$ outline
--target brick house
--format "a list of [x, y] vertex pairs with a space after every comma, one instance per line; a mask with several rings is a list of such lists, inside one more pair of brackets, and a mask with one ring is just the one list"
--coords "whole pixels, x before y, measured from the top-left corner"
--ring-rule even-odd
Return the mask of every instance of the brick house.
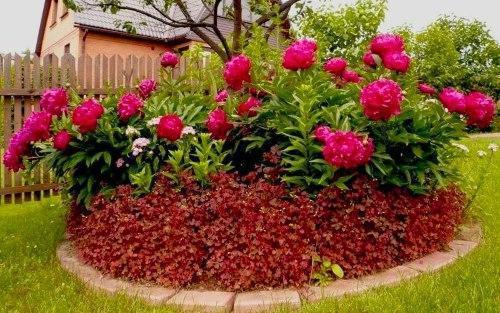
[[[156, 57], [166, 50], [171, 49], [181, 52], [192, 45], [202, 41], [191, 30], [180, 28], [173, 29], [150, 18], [138, 17], [135, 12], [121, 11], [114, 15], [110, 13], [104, 13], [99, 8], [87, 7], [81, 12], [74, 12], [67, 9], [64, 5], [62, 0], [45, 0], [35, 53], [42, 58], [48, 55], [55, 55], [60, 58], [64, 53], [70, 53], [77, 58], [85, 53], [93, 57], [98, 54], [113, 55], [141, 55]], [[188, 8], [192, 17], [197, 17], [200, 21], [209, 18], [208, 9], [198, 0], [188, 0]], [[233, 20], [219, 16], [218, 24], [224, 35], [228, 36], [232, 31]], [[137, 28], [137, 34], [130, 34], [117, 26], [117, 21], [133, 21]], [[144, 9], [136, 0], [122, 0], [122, 3]], [[247, 8], [243, 10], [244, 21], [251, 21], [253, 17]], [[179, 9], [173, 6], [171, 16], [183, 18]], [[159, 14], [151, 10], [151, 14]]]

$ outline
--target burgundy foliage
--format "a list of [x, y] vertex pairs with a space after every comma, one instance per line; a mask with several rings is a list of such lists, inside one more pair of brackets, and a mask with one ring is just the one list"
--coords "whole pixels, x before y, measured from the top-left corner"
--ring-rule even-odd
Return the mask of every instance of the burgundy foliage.
[[[397, 265], [443, 248], [451, 240], [462, 213], [464, 195], [455, 187], [439, 190], [428, 195], [416, 197], [401, 189], [385, 190], [372, 180], [361, 176], [354, 180], [350, 190], [341, 190], [335, 187], [324, 188], [314, 200], [307, 193], [290, 189], [274, 180], [279, 174], [279, 168], [263, 167], [243, 177], [233, 174], [222, 173], [212, 176], [210, 188], [201, 188], [189, 173], [182, 175], [180, 189], [164, 176], [158, 179], [152, 192], [141, 199], [133, 198], [131, 187], [120, 187], [112, 202], [100, 196], [94, 200], [92, 214], [84, 218], [74, 209], [69, 219], [68, 232], [82, 259], [103, 272], [133, 280], [153, 282], [168, 286], [194, 285], [232, 290], [246, 290], [270, 287], [300, 286], [308, 283], [311, 272], [311, 256], [315, 254], [326, 257], [342, 266], [347, 277], [355, 277]], [[272, 165], [274, 157], [272, 153], [265, 158]]]

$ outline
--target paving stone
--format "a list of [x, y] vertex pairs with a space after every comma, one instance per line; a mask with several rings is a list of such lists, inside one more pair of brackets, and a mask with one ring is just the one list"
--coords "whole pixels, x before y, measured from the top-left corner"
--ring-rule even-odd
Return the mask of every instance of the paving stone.
[[482, 230], [480, 226], [481, 225], [477, 223], [475, 224], [468, 224], [462, 225], [459, 227], [459, 231], [456, 238], [458, 240], [471, 241], [476, 242], [480, 242], [482, 237]]
[[359, 280], [355, 279], [341, 279], [335, 281], [331, 283], [327, 286], [317, 287], [310, 286], [302, 292], [303, 297], [310, 301], [318, 300], [324, 298], [340, 297], [349, 294], [353, 294], [361, 292], [369, 288], [365, 285], [361, 284]]
[[114, 294], [122, 291], [127, 289], [131, 284], [127, 282], [116, 279], [105, 277], [101, 277], [97, 278], [92, 278], [84, 281], [90, 288], [98, 291], [102, 291], [110, 294]]
[[131, 296], [135, 296], [140, 298], [152, 304], [160, 304], [164, 303], [175, 295], [179, 291], [176, 289], [172, 289], [161, 287], [151, 286], [147, 286], [132, 284], [127, 288], [123, 290], [123, 294], [124, 293]]
[[299, 293], [293, 290], [271, 290], [267, 291], [261, 291], [238, 293], [234, 303], [234, 313], [248, 313], [265, 312], [277, 307], [284, 306], [288, 308], [299, 308], [301, 304]]
[[398, 283], [398, 282], [418, 276], [420, 272], [411, 268], [404, 266], [397, 266], [397, 267], [378, 273], [359, 278], [360, 283], [364, 286], [371, 288]]
[[233, 308], [234, 300], [236, 294], [232, 292], [204, 291], [179, 290], [179, 292], [169, 299], [166, 303], [172, 305], [180, 306], [184, 310], [198, 312], [231, 312]]
[[478, 243], [477, 242], [461, 240], [455, 240], [450, 243], [450, 245], [451, 251], [449, 252], [453, 253], [459, 257], [462, 257], [477, 247]]
[[435, 252], [431, 254], [411, 262], [404, 264], [404, 266], [408, 267], [415, 270], [422, 272], [432, 272], [437, 270], [453, 262], [456, 258], [456, 254], [449, 252]]

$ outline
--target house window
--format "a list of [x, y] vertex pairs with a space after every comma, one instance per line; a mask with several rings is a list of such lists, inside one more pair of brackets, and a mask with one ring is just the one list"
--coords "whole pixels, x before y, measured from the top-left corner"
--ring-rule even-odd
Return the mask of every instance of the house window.
[[52, 18], [51, 25], [53, 25], [57, 23], [58, 11], [58, 0], [53, 0], [53, 5]]
[[70, 52], [70, 44], [68, 44], [70, 43], [66, 44], [64, 48], [64, 52], [65, 54], [69, 54]]

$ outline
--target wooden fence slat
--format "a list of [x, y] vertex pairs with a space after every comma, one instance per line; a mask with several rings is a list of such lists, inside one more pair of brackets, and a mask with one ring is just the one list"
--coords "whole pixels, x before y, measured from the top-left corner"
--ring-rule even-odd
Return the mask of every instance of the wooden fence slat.
[[8, 88], [12, 86], [11, 77], [11, 65], [12, 57], [10, 53], [4, 56], [3, 73], [3, 86], [4, 88]]
[[14, 60], [14, 82], [13, 87], [17, 89], [22, 89], [22, 69], [23, 67], [22, 62], [22, 58], [20, 55], [16, 54], [15, 53]]
[[92, 59], [89, 55], [85, 55], [85, 88], [89, 89], [93, 88], [92, 63]]
[[23, 60], [23, 89], [30, 90], [32, 90], [31, 69], [31, 57], [30, 53], [27, 53]]
[[101, 81], [101, 55], [98, 55], [94, 57], [94, 84], [93, 89], [102, 88]]
[[143, 56], [139, 58], [138, 63], [138, 79], [141, 80], [145, 79], [146, 78], [145, 57]]
[[78, 60], [78, 71], [77, 75], [78, 79], [77, 80], [77, 84], [78, 88], [84, 89], [86, 87], [85, 84], [85, 56], [83, 55], [81, 55]]
[[38, 56], [34, 55], [32, 60], [33, 74], [33, 90], [37, 90], [42, 88], [41, 81], [41, 74], [40, 59]]
[[[23, 119], [23, 99], [21, 98], [14, 98], [14, 132], [18, 131], [22, 127]], [[20, 172], [16, 172], [18, 173], [14, 173], [14, 186], [22, 186], [22, 173]], [[17, 193], [15, 194], [14, 195], [14, 199], [15, 203], [22, 203], [22, 195], [21, 193]]]
[[150, 79], [154, 78], [153, 71], [153, 61], [151, 57], [152, 56], [147, 56], [146, 61], [146, 77]]
[[117, 72], [117, 86], [123, 86], [124, 84], [124, 74], [125, 76], [124, 67], [124, 63], [123, 59], [119, 54], [117, 57], [117, 66], [116, 64]]
[[59, 85], [59, 58], [55, 55], [53, 55], [51, 59], [51, 64], [50, 68], [51, 74], [51, 80], [50, 87], [58, 87]]
[[[4, 99], [3, 117], [4, 119], [4, 142], [6, 146], [9, 142], [9, 141], [12, 136], [12, 98], [10, 97]], [[5, 168], [3, 183], [3, 188], [8, 188], [12, 186], [12, 172], [6, 169]], [[6, 194], [4, 197], [4, 203], [12, 203], [12, 195]], [[3, 167], [3, 162], [2, 165]]]
[[108, 58], [106, 55], [102, 55], [102, 87], [103, 87], [109, 84], [109, 67]]
[[110, 58], [109, 71], [109, 84], [110, 88], [114, 88], [118, 85], [116, 85], [117, 81], [117, 71], [116, 73], [117, 65], [117, 59], [116, 55], [114, 55]]
[[48, 55], [43, 58], [43, 70], [41, 85], [40, 87], [44, 88], [48, 88], [50, 87], [51, 73], [51, 57], [52, 56]]

